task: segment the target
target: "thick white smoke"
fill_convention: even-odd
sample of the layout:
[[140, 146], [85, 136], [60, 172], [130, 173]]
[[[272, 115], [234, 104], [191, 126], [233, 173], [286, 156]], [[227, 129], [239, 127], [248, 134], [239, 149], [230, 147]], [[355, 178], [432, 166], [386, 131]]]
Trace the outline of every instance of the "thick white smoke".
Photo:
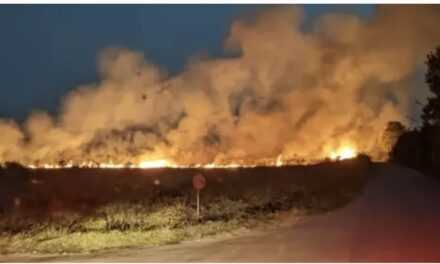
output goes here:
[[382, 155], [378, 140], [387, 122], [393, 119], [404, 122], [415, 96], [426, 95], [426, 88], [421, 84], [415, 86], [413, 80], [428, 51], [440, 43], [440, 9], [436, 6], [379, 6], [375, 15], [367, 20], [345, 14], [331, 14], [319, 18], [308, 32], [303, 30], [304, 15], [300, 7], [285, 6], [268, 10], [235, 21], [225, 42], [226, 52], [235, 52], [235, 57], [192, 60], [183, 72], [176, 76], [169, 76], [158, 67], [145, 60], [142, 53], [124, 49], [106, 49], [99, 57], [100, 80], [98, 84], [85, 85], [74, 90], [63, 99], [61, 115], [52, 117], [43, 112], [34, 112], [22, 126], [8, 120], [0, 120], [0, 161], [16, 161], [27, 163], [71, 161], [78, 163], [85, 161], [127, 163], [150, 159], [166, 158], [179, 163], [201, 163], [274, 158], [281, 154], [287, 158], [319, 159], [328, 155], [329, 151], [343, 144], [353, 145], [360, 151], [378, 157]]

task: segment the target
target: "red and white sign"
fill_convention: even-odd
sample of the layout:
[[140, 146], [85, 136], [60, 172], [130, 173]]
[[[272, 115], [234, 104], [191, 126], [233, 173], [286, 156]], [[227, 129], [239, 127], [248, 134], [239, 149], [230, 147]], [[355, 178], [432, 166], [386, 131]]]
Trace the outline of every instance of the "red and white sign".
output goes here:
[[195, 174], [197, 175], [193, 176], [192, 182], [193, 184], [193, 188], [197, 190], [201, 190], [201, 189], [205, 188], [206, 184], [206, 180], [204, 176], [201, 174]]

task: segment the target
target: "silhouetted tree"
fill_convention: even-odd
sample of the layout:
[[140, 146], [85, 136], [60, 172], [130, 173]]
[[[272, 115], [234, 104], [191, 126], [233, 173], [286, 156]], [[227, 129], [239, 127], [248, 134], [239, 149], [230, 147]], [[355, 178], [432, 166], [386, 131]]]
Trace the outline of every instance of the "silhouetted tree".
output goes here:
[[401, 135], [405, 133], [406, 129], [404, 125], [401, 123], [397, 121], [391, 121], [389, 122], [388, 122], [381, 139], [382, 143], [382, 146], [384, 150], [387, 154], [391, 154], [390, 153]]
[[426, 105], [423, 109], [422, 118], [425, 126], [440, 126], [440, 46], [433, 51], [429, 53], [426, 60], [427, 70], [425, 77], [426, 83], [428, 84], [429, 88], [433, 95], [429, 97]]
[[440, 169], [440, 46], [428, 54], [426, 59], [427, 71], [425, 75], [425, 79], [432, 94], [428, 99], [428, 103], [424, 106], [422, 115], [423, 125], [420, 129], [415, 129], [407, 131], [400, 136], [391, 153], [391, 159], [398, 162], [403, 165], [418, 169], [433, 175], [439, 175]]
[[390, 159], [402, 165], [416, 169], [423, 169], [425, 164], [424, 153], [425, 152], [422, 134], [420, 131], [414, 130], [404, 132], [400, 137], [399, 137], [390, 154]]

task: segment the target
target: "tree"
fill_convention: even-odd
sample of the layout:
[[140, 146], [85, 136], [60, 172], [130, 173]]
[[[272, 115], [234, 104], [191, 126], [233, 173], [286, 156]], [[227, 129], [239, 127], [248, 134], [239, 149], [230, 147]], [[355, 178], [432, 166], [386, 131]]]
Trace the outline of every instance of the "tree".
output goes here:
[[428, 69], [425, 75], [425, 79], [433, 96], [429, 97], [427, 104], [423, 109], [422, 118], [425, 126], [440, 126], [440, 45], [435, 51], [428, 53], [426, 63]]
[[389, 155], [391, 160], [396, 162], [404, 166], [416, 169], [426, 169], [426, 158], [424, 157], [425, 147], [426, 146], [423, 141], [422, 134], [419, 130], [411, 130], [405, 132], [399, 137], [390, 154]]
[[401, 135], [405, 133], [406, 129], [404, 125], [401, 123], [397, 121], [391, 121], [389, 122], [388, 122], [386, 127], [382, 135], [382, 146], [384, 150], [387, 154], [390, 154], [396, 143]]

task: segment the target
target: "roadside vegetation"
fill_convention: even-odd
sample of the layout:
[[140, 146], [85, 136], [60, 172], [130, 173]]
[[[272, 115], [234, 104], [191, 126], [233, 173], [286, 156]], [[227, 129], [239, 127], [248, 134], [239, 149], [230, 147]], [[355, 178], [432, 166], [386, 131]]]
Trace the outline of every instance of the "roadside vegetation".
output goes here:
[[430, 90], [430, 94], [427, 99], [426, 103], [415, 101], [416, 105], [421, 106], [421, 116], [413, 119], [421, 119], [422, 123], [412, 127], [407, 128], [400, 124], [394, 146], [390, 152], [390, 160], [400, 164], [420, 171], [427, 175], [440, 179], [439, 175], [440, 169], [440, 45], [427, 55], [425, 62], [427, 70], [425, 73], [425, 81]]
[[202, 192], [202, 212], [200, 220], [196, 218], [194, 195], [190, 192], [170, 196], [162, 195], [153, 199], [144, 200], [112, 202], [97, 208], [87, 214], [70, 211], [66, 211], [53, 215], [30, 215], [24, 212], [16, 212], [1, 216], [0, 221], [0, 254], [27, 253], [67, 254], [72, 253], [88, 253], [106, 249], [139, 246], [151, 246], [177, 243], [181, 241], [198, 239], [210, 236], [232, 233], [257, 227], [262, 227], [269, 223], [276, 223], [278, 218], [282, 215], [288, 213], [299, 216], [326, 211], [342, 206], [352, 199], [359, 191], [361, 187], [361, 181], [348, 181], [347, 185], [331, 191], [320, 190], [308, 190], [300, 187], [282, 192], [244, 194], [240, 197], [233, 197], [213, 195], [204, 197]]

